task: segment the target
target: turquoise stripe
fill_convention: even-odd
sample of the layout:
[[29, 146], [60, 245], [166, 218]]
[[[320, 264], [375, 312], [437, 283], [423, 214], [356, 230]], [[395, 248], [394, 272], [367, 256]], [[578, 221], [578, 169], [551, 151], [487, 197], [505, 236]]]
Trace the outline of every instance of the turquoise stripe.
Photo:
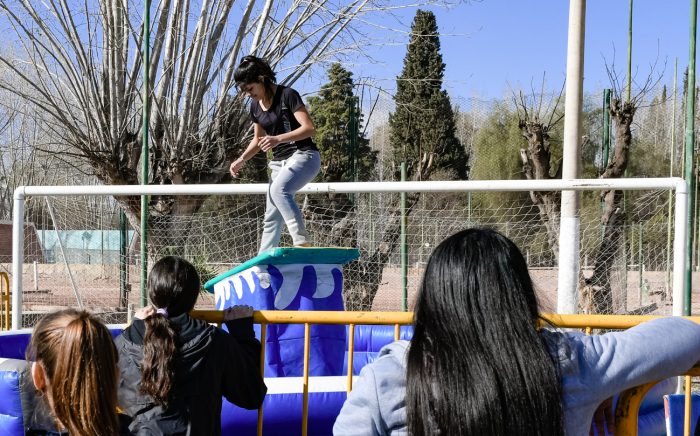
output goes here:
[[257, 265], [303, 264], [307, 265], [316, 264], [344, 264], [359, 258], [359, 250], [355, 248], [327, 247], [311, 247], [305, 248], [289, 247], [281, 248], [277, 247], [269, 250], [251, 259], [232, 269], [217, 276], [205, 283], [204, 287], [208, 292], [213, 293], [214, 285], [223, 280]]

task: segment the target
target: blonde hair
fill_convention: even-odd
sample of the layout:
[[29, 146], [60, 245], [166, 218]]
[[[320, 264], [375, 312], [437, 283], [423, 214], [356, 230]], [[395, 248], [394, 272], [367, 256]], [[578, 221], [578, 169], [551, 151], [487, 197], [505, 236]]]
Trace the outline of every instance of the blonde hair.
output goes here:
[[50, 314], [41, 319], [34, 329], [27, 353], [28, 358], [40, 364], [44, 372], [46, 381], [46, 392], [52, 412], [57, 421], [66, 428], [71, 436], [110, 436], [119, 434], [119, 425], [117, 413], [118, 354], [110, 332], [101, 321], [87, 311], [68, 309]]

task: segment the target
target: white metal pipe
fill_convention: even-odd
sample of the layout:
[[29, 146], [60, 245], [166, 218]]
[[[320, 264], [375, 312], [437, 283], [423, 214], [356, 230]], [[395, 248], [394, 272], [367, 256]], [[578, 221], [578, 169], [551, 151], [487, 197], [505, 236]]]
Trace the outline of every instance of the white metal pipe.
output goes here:
[[[525, 191], [562, 191], [568, 189], [592, 191], [611, 189], [634, 190], [672, 189], [676, 191], [674, 247], [673, 294], [673, 314], [682, 314], [683, 297], [685, 276], [685, 239], [687, 232], [685, 219], [688, 191], [687, 184], [683, 178], [606, 179], [539, 180], [457, 181], [395, 182], [316, 183], [305, 186], [299, 193], [314, 193], [333, 192], [354, 193], [443, 192]], [[123, 195], [191, 195], [226, 194], [230, 195], [251, 194], [265, 194], [268, 188], [268, 184], [228, 184], [226, 185], [144, 185], [80, 186], [26, 186], [15, 188], [14, 197], [13, 223], [12, 296], [12, 329], [18, 329], [21, 325], [21, 313], [22, 267], [24, 255], [24, 196]]]
[[21, 327], [21, 319], [22, 313], [21, 309], [22, 303], [22, 268], [24, 260], [24, 195], [20, 192], [15, 191], [13, 209], [12, 264], [12, 319], [11, 326], [14, 331]]
[[[562, 178], [573, 179], [579, 177], [581, 156], [581, 118], [583, 95], [583, 84], [586, 0], [571, 0], [569, 9], [565, 109], [566, 116], [564, 120]], [[561, 195], [559, 253], [558, 290], [557, 313], [575, 314], [578, 310], [578, 292], [580, 237], [580, 192], [563, 190]]]
[[[463, 181], [377, 182], [310, 183], [298, 191], [299, 194], [324, 193], [328, 192], [341, 193], [389, 193], [412, 192], [463, 192], [472, 191], [476, 192], [491, 191], [560, 191], [571, 189], [592, 191], [610, 189], [632, 190], [675, 189], [680, 178], [628, 178], [626, 179], [575, 179], [553, 180], [485, 180]], [[18, 187], [15, 192], [27, 196], [55, 196], [100, 195], [122, 196], [133, 195], [206, 195], [224, 194], [228, 195], [267, 194], [268, 184], [202, 184], [200, 185], [121, 185], [99, 186], [28, 186]]]

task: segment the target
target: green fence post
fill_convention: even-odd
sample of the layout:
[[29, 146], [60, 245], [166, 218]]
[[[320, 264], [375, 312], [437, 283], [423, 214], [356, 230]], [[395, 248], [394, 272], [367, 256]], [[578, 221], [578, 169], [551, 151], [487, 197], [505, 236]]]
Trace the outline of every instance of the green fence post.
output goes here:
[[[407, 285], [408, 263], [407, 236], [406, 232], [407, 230], [406, 202], [406, 193], [401, 191], [401, 232], [400, 241], [402, 288], [402, 311], [408, 311], [408, 294]], [[401, 180], [402, 182], [406, 181], [406, 162], [401, 162]]]

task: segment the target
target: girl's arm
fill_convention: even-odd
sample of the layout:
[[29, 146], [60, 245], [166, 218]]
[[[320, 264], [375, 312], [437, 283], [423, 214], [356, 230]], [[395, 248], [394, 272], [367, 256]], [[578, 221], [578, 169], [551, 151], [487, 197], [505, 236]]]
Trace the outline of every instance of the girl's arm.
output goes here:
[[246, 161], [250, 159], [261, 150], [259, 143], [259, 138], [263, 136], [265, 132], [262, 128], [258, 123], [254, 123], [254, 134], [253, 138], [246, 149], [240, 157], [232, 162], [230, 166], [230, 171], [232, 176], [236, 177], [244, 165]]
[[580, 366], [577, 374], [567, 377], [566, 370], [563, 371], [563, 383], [565, 398], [568, 394], [571, 399], [586, 399], [596, 404], [620, 391], [646, 383], [682, 374], [700, 360], [700, 326], [689, 320], [678, 317], [669, 317], [649, 321], [624, 331], [597, 335], [572, 337], [571, 343]]
[[251, 410], [259, 407], [262, 403], [267, 391], [260, 369], [260, 362], [261, 344], [254, 336], [252, 312], [250, 316], [225, 321], [230, 333], [220, 332], [223, 337], [224, 369], [221, 389], [223, 396], [232, 403], [240, 407]]
[[259, 145], [261, 150], [266, 151], [275, 147], [280, 143], [284, 143], [302, 140], [311, 137], [315, 134], [315, 129], [312, 121], [305, 106], [300, 106], [293, 114], [300, 126], [293, 131], [278, 135], [272, 136], [264, 136], [259, 139]]

